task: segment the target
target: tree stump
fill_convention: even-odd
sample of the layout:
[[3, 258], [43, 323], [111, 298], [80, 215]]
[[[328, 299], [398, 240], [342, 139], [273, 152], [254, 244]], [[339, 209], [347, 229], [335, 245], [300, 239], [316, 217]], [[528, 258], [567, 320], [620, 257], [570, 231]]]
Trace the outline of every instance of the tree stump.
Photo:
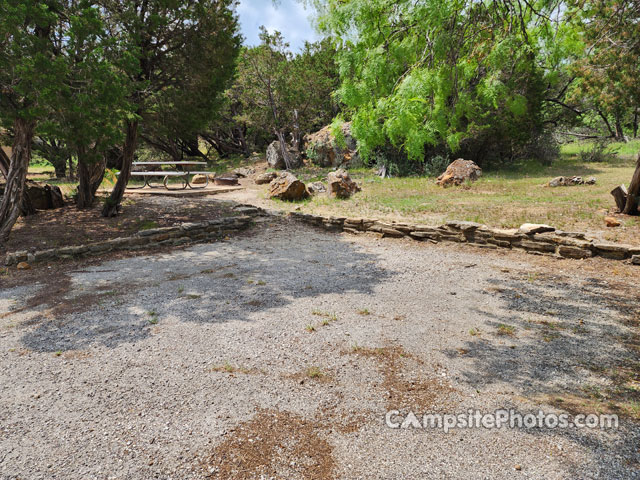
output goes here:
[[625, 185], [621, 185], [610, 191], [615, 200], [617, 207], [620, 212], [624, 212], [623, 211], [626, 205], [628, 193]]

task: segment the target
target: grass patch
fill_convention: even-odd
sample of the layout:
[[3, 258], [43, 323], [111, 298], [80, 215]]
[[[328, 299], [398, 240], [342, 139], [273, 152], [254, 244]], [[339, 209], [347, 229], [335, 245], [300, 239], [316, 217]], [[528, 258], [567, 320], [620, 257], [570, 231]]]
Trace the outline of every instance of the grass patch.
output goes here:
[[498, 335], [505, 336], [514, 336], [515, 334], [515, 327], [509, 325], [501, 324], [498, 327], [497, 331]]
[[[608, 210], [615, 208], [610, 192], [613, 187], [622, 183], [629, 184], [634, 170], [634, 159], [640, 149], [640, 140], [628, 143], [611, 145], [618, 151], [615, 162], [585, 163], [578, 158], [579, 151], [590, 148], [589, 142], [564, 145], [560, 158], [550, 166], [545, 166], [536, 160], [522, 161], [498, 171], [485, 170], [482, 177], [475, 183], [445, 189], [436, 185], [433, 178], [419, 177], [392, 178], [382, 179], [376, 176], [372, 169], [356, 169], [349, 171], [353, 178], [363, 186], [363, 191], [346, 200], [337, 200], [321, 194], [294, 204], [286, 202], [273, 202], [277, 208], [287, 211], [298, 209], [306, 213], [347, 217], [358, 217], [405, 221], [434, 225], [441, 224], [449, 220], [467, 220], [502, 228], [515, 228], [524, 223], [546, 223], [567, 231], [603, 230], [606, 239], [611, 241], [616, 234], [621, 242], [636, 243], [640, 235], [640, 224], [637, 219], [622, 219], [623, 226], [614, 233], [603, 225]], [[550, 188], [544, 186], [555, 176], [597, 177], [597, 185]], [[295, 172], [303, 181], [326, 176], [329, 170], [307, 167]]]
[[325, 377], [326, 375], [320, 368], [313, 366], [315, 367], [309, 367], [306, 371], [306, 376], [312, 379], [320, 379]]
[[358, 314], [363, 316], [367, 316], [371, 315], [371, 313], [367, 308], [360, 310], [359, 309]]
[[154, 325], [158, 323], [158, 321], [159, 321], [157, 312], [154, 310], [147, 312], [148, 317], [147, 320], [149, 324]]
[[138, 228], [142, 231], [143, 230], [148, 230], [153, 229], [158, 227], [158, 223], [154, 221], [150, 220], [147, 220], [140, 223]]

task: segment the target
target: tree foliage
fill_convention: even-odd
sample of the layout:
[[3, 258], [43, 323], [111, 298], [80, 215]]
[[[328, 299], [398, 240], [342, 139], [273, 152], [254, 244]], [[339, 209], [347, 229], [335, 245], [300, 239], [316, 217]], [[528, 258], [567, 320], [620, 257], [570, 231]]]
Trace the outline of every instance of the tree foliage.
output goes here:
[[225, 94], [225, 106], [219, 117], [202, 136], [223, 156], [232, 153], [249, 154], [251, 150], [265, 148], [278, 132], [297, 147], [301, 142], [303, 135], [319, 129], [328, 124], [339, 111], [339, 107], [333, 96], [338, 84], [338, 74], [335, 59], [336, 51], [329, 40], [307, 44], [295, 55], [279, 32], [270, 33], [262, 29], [260, 46], [243, 48], [239, 59], [234, 84]]
[[218, 96], [226, 87], [233, 74], [233, 68], [240, 44], [237, 19], [232, 7], [233, 0], [159, 0], [152, 2], [131, 2], [120, 0], [103, 0], [103, 7], [106, 12], [106, 21], [111, 35], [122, 36], [122, 54], [133, 55], [138, 68], [129, 78], [132, 86], [130, 99], [133, 109], [126, 122], [125, 143], [123, 150], [123, 166], [115, 186], [103, 209], [103, 216], [116, 216], [131, 172], [131, 165], [138, 141], [140, 123], [172, 133], [177, 123], [186, 136], [209, 122], [218, 102]]
[[545, 68], [543, 56], [551, 56], [558, 48], [553, 41], [557, 31], [548, 19], [557, 12], [557, 4], [545, 1], [525, 2], [520, 0], [477, 2], [469, 0], [429, 0], [418, 2], [407, 0], [328, 0], [315, 2], [320, 12], [320, 27], [339, 41], [339, 61], [341, 85], [337, 93], [353, 117], [353, 129], [365, 158], [389, 142], [415, 160], [423, 159], [427, 148], [442, 146], [453, 152], [462, 152], [479, 161], [510, 158], [542, 131], [545, 96], [549, 87], [558, 81]]

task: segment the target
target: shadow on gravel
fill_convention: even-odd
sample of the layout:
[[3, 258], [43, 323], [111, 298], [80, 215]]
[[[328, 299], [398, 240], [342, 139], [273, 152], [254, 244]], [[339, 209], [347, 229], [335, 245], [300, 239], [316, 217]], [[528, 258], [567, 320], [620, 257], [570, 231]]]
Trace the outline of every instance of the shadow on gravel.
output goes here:
[[232, 321], [253, 321], [263, 312], [284, 307], [282, 316], [308, 315], [308, 313], [285, 309], [294, 299], [354, 292], [370, 295], [376, 285], [389, 279], [391, 274], [377, 266], [376, 256], [365, 252], [340, 236], [326, 233], [285, 219], [268, 219], [249, 232], [228, 241], [199, 245], [166, 254], [133, 258], [105, 263], [72, 275], [73, 289], [82, 286], [97, 291], [113, 285], [130, 285], [129, 291], [113, 293], [113, 298], [105, 298], [85, 311], [39, 320], [35, 328], [25, 333], [22, 339], [25, 347], [34, 351], [51, 352], [82, 349], [95, 342], [113, 349], [122, 343], [133, 343], [149, 336], [156, 323], [160, 326], [168, 318], [189, 322], [214, 324]]
[[[530, 278], [494, 279], [485, 293], [496, 295], [504, 302], [502, 313], [497, 314], [476, 309], [478, 316], [485, 319], [484, 324], [461, 349], [445, 352], [452, 359], [463, 353], [464, 359], [472, 359], [472, 366], [463, 373], [462, 380], [480, 390], [497, 382], [505, 382], [539, 405], [551, 405], [572, 414], [613, 413], [632, 421], [608, 438], [583, 429], [549, 430], [525, 430], [533, 435], [561, 435], [581, 444], [593, 453], [594, 460], [602, 465], [604, 475], [608, 478], [631, 478], [631, 470], [640, 471], [640, 430], [638, 421], [640, 417], [640, 309], [634, 289], [629, 285], [614, 285], [592, 278], [581, 284], [567, 282], [560, 277]], [[621, 458], [615, 460], [613, 452]]]

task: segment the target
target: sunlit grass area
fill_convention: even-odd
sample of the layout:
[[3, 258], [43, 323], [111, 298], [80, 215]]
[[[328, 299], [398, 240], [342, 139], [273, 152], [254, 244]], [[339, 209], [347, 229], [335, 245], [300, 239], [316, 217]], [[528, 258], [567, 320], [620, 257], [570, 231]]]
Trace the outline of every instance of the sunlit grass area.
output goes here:
[[[277, 202], [282, 208], [291, 209], [300, 207], [303, 212], [329, 214], [337, 216], [366, 217], [412, 221], [429, 224], [437, 224], [451, 220], [468, 220], [503, 228], [517, 227], [524, 223], [548, 223], [562, 229], [588, 231], [605, 230], [604, 239], [640, 243], [640, 221], [632, 217], [621, 218], [622, 228], [606, 230], [603, 219], [608, 214], [614, 212], [615, 206], [610, 191], [621, 183], [629, 184], [635, 165], [634, 157], [640, 149], [640, 140], [626, 144], [611, 145], [620, 148], [618, 155], [606, 163], [580, 163], [578, 152], [591, 148], [591, 143], [574, 143], [564, 147], [560, 158], [550, 166], [544, 166], [536, 161], [523, 162], [506, 170], [485, 172], [480, 180], [472, 184], [444, 189], [436, 185], [434, 178], [417, 177], [380, 179], [369, 169], [351, 170], [351, 175], [363, 186], [363, 191], [347, 200], [338, 200], [319, 195], [300, 204], [293, 205]], [[550, 188], [546, 186], [549, 180], [557, 176], [597, 177], [597, 185]], [[325, 178], [326, 171], [307, 169], [301, 176], [306, 182]]]

